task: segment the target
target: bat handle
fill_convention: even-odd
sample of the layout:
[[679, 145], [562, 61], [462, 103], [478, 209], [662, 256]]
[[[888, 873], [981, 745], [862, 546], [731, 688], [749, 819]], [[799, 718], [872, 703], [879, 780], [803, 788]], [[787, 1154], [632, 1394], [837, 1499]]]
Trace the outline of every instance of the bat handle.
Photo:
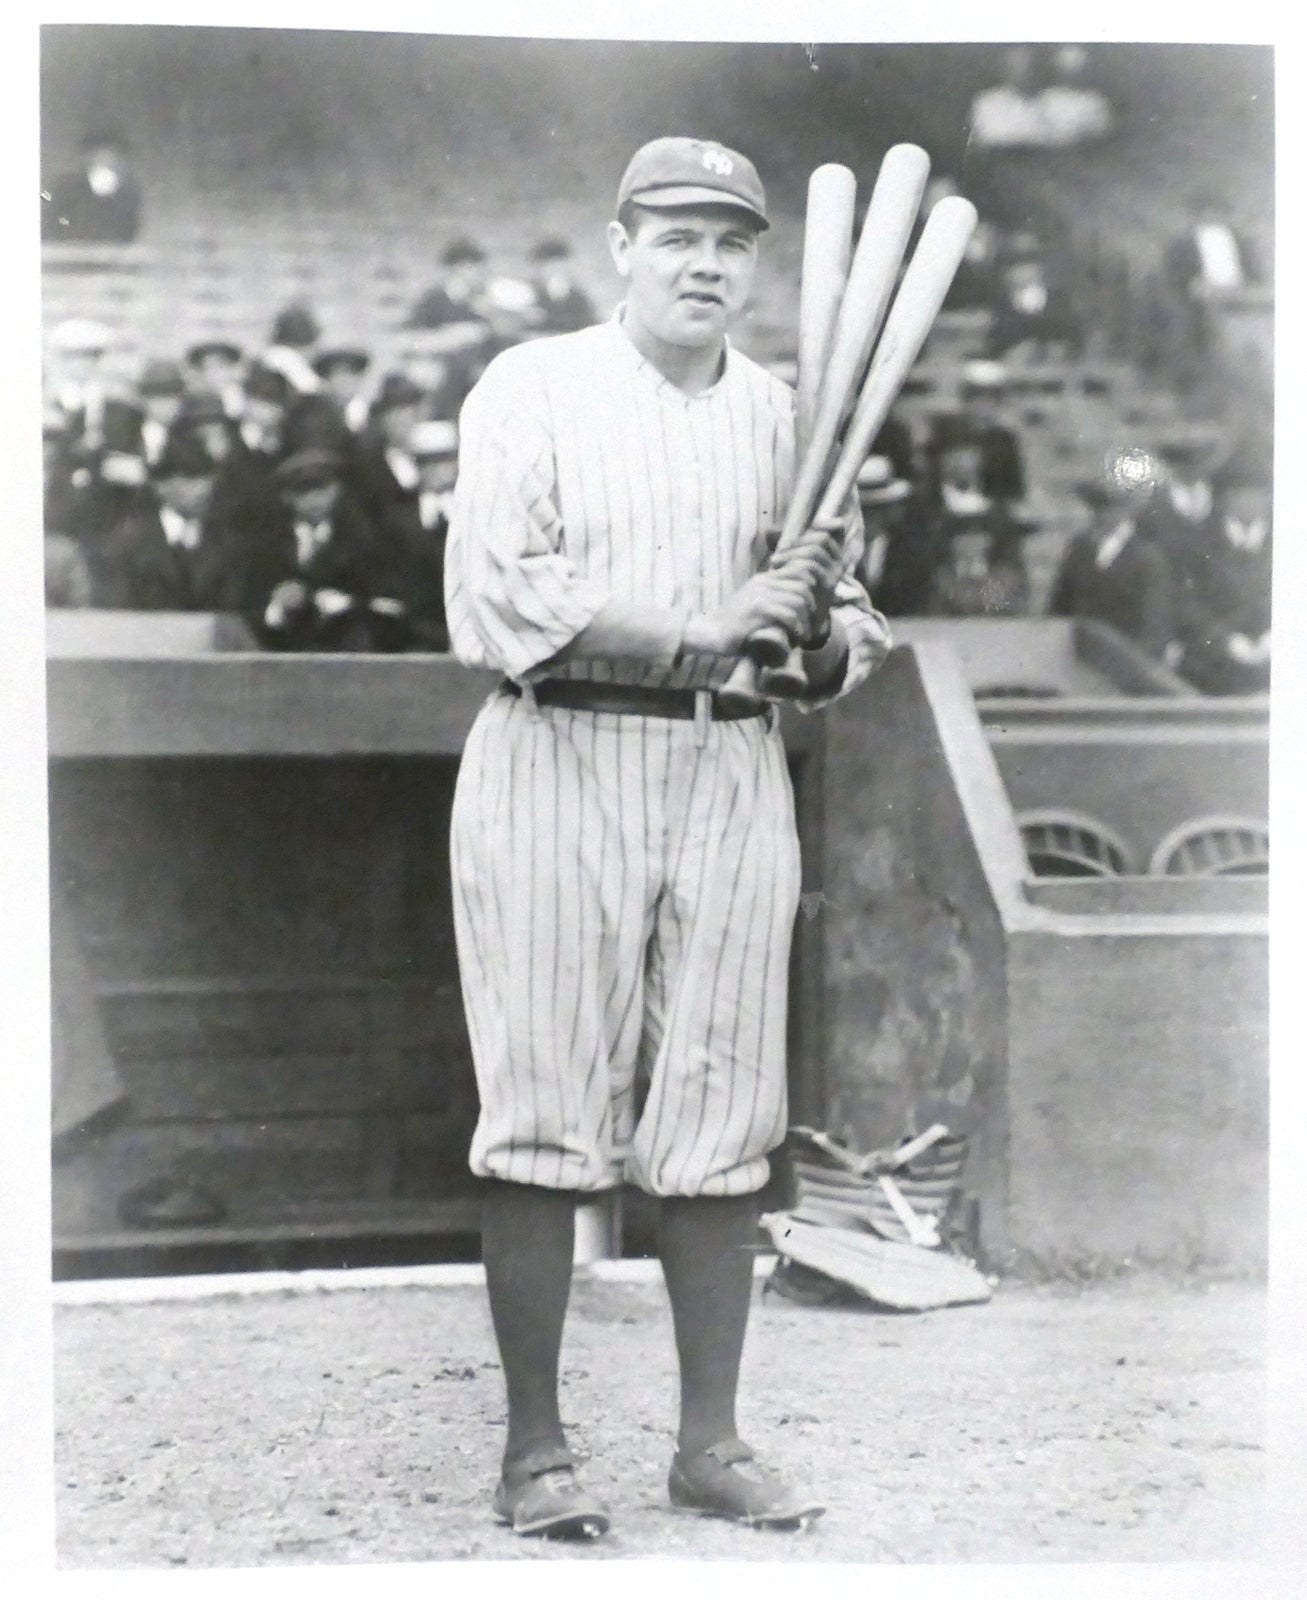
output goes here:
[[795, 699], [802, 697], [809, 685], [801, 647], [795, 646], [789, 650], [786, 660], [780, 666], [765, 669], [762, 674], [762, 691], [768, 698]]
[[763, 667], [782, 667], [787, 661], [791, 652], [791, 642], [784, 629], [777, 626], [770, 626], [759, 630], [749, 637], [746, 648], [749, 655]]
[[730, 675], [716, 692], [716, 702], [723, 711], [738, 714], [756, 713], [762, 707], [761, 670], [757, 662], [749, 655], [741, 655]]

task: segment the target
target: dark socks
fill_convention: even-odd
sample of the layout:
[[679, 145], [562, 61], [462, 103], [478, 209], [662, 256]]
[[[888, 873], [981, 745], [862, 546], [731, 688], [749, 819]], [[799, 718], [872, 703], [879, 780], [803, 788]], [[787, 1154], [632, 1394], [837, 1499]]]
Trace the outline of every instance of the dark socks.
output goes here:
[[571, 1282], [576, 1194], [491, 1180], [483, 1186], [482, 1247], [491, 1313], [504, 1373], [508, 1406], [508, 1429], [504, 1458], [507, 1473], [529, 1449], [564, 1443], [558, 1400], [558, 1374], [560, 1347]]
[[693, 1451], [736, 1436], [735, 1404], [741, 1356], [752, 1293], [752, 1271], [757, 1242], [757, 1195], [737, 1197], [673, 1197], [662, 1200], [658, 1246], [672, 1309], [681, 1378], [681, 1414], [678, 1444], [682, 1451]]

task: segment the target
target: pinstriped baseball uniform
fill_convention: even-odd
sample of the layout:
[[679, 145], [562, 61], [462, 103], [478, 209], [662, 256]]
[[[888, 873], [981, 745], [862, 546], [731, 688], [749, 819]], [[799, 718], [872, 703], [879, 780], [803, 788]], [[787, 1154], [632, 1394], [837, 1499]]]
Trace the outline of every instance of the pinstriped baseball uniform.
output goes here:
[[[614, 1152], [628, 1147], [627, 1176], [653, 1194], [741, 1194], [761, 1188], [786, 1124], [785, 1042], [788, 951], [799, 891], [798, 845], [784, 748], [772, 717], [708, 723], [542, 706], [497, 690], [479, 715], [464, 750], [451, 821], [455, 920], [463, 992], [482, 1106], [470, 1160], [475, 1173], [550, 1187], [595, 1190], [615, 1182]], [[674, 613], [715, 610], [758, 569], [758, 534], [782, 513], [794, 466], [793, 393], [729, 346], [721, 378], [701, 395], [685, 395], [642, 357], [618, 321], [512, 349], [495, 360], [463, 407], [458, 481], [445, 565], [451, 646], [466, 665], [497, 668], [516, 681], [568, 677], [702, 689], [727, 677], [731, 663], [712, 656], [675, 659], [679, 628], [642, 641], [642, 659], [551, 661], [608, 603], [654, 604]], [[842, 692], [865, 677], [884, 655], [887, 632], [856, 581], [843, 579], [834, 605], [851, 643]]]

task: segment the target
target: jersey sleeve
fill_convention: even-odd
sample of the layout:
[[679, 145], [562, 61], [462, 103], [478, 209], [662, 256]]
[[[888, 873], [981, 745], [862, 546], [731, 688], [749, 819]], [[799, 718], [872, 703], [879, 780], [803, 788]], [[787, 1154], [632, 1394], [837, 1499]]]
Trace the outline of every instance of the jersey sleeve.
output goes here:
[[557, 505], [553, 444], [542, 383], [528, 364], [501, 359], [492, 364], [464, 404], [460, 418], [459, 464], [446, 552], [446, 608], [452, 650], [466, 666], [498, 669], [519, 680], [564, 648], [594, 619], [607, 598], [602, 587], [580, 576], [564, 552], [562, 524]]

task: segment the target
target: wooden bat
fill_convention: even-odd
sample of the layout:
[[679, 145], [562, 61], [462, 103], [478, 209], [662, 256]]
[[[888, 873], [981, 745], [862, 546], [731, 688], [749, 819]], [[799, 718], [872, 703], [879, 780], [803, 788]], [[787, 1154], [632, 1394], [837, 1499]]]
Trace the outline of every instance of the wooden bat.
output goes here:
[[[814, 170], [808, 185], [799, 305], [798, 368], [796, 391], [796, 451], [801, 456], [811, 438], [849, 272], [853, 244], [856, 180], [851, 168], [830, 163]], [[800, 647], [792, 646], [784, 663], [770, 672], [761, 686], [764, 691], [791, 698], [802, 693], [807, 684]], [[741, 679], [757, 676], [751, 657], [741, 675]], [[737, 690], [747, 687], [743, 682], [736, 684]]]
[[[919, 211], [930, 163], [926, 152], [913, 144], [894, 145], [884, 157], [868, 207], [831, 338], [830, 350], [809, 435], [800, 453], [795, 481], [777, 548], [778, 554], [800, 537], [810, 524], [840, 429], [884, 319], [910, 233]], [[745, 657], [718, 693], [726, 704], [748, 709], [760, 699], [758, 674]], [[765, 630], [751, 639], [749, 653], [759, 664], [779, 666], [788, 658], [791, 646], [782, 629]]]
[[[975, 205], [960, 196], [949, 196], [937, 203], [931, 212], [891, 308], [836, 461], [811, 520], [818, 523], [837, 520], [858, 473], [936, 319], [978, 220]], [[722, 689], [738, 689], [733, 676]]]
[[862, 466], [939, 313], [978, 220], [975, 206], [962, 196], [946, 196], [933, 207], [895, 297], [841, 447], [813, 520], [826, 521], [837, 518]]

